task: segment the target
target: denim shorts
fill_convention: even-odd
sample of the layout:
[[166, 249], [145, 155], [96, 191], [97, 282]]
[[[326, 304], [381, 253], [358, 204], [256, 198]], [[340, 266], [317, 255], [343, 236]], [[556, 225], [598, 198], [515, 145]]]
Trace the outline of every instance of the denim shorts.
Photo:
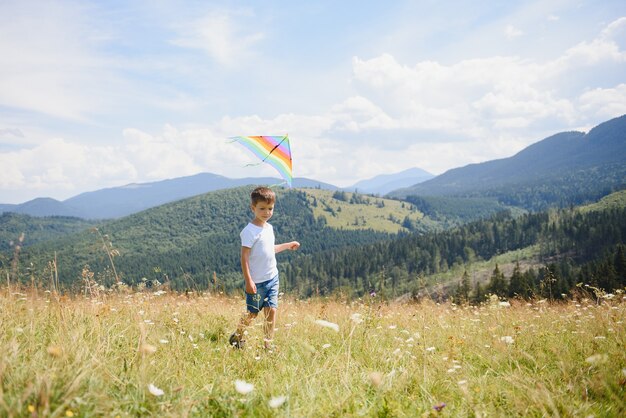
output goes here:
[[277, 274], [275, 277], [267, 281], [256, 284], [257, 294], [248, 294], [246, 291], [246, 303], [248, 312], [257, 313], [264, 307], [277, 308], [278, 306], [278, 300], [279, 278]]

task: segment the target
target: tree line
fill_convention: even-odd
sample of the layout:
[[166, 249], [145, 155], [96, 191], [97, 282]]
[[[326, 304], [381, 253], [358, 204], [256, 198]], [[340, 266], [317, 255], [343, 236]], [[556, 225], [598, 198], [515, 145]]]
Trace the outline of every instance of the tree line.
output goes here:
[[[488, 260], [499, 254], [532, 246], [538, 246], [540, 260], [549, 269], [526, 273], [533, 276], [531, 291], [538, 295], [536, 283], [546, 282], [541, 275], [551, 273], [557, 281], [553, 294], [570, 293], [579, 276], [584, 283], [597, 286], [607, 291], [624, 286], [624, 273], [616, 272], [615, 280], [603, 278], [601, 274], [602, 269], [593, 267], [603, 257], [617, 250], [619, 245], [623, 245], [626, 234], [626, 209], [622, 208], [584, 213], [572, 208], [527, 214], [517, 217], [503, 211], [489, 219], [474, 222], [443, 232], [420, 235], [412, 234], [393, 240], [355, 247], [335, 249], [297, 258], [283, 265], [285, 280], [295, 291], [304, 296], [315, 294], [330, 294], [336, 289], [350, 289], [352, 294], [361, 295], [380, 286], [382, 275], [387, 286], [386, 292], [396, 296], [408, 293], [417, 294], [423, 286], [424, 277], [483, 260]], [[498, 292], [504, 297], [506, 292]]]

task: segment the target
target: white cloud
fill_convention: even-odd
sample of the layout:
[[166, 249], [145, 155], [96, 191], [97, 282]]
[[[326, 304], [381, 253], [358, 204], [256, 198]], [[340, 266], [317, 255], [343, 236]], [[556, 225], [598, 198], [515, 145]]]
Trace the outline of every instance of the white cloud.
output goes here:
[[[238, 10], [239, 11], [214, 11], [195, 21], [187, 22], [176, 26], [180, 36], [170, 42], [175, 45], [182, 47], [202, 50], [220, 64], [228, 66], [232, 66], [246, 59], [251, 59], [253, 54], [253, 47], [265, 38], [265, 34], [260, 31], [250, 30], [248, 25], [241, 23], [236, 19], [251, 17], [251, 12]], [[252, 27], [256, 29], [257, 25]]]
[[3, 63], [0, 67], [0, 105], [34, 111], [57, 117], [81, 120], [102, 106], [102, 97], [93, 93], [100, 88], [106, 79], [113, 81], [112, 76], [103, 69], [107, 66], [105, 60], [94, 52], [99, 42], [92, 37], [94, 30], [83, 16], [81, 7], [75, 4], [39, 2], [35, 8], [30, 3], [16, 2], [10, 5], [2, 5], [2, 11], [5, 17], [0, 28], [0, 54], [3, 58]]
[[[411, 67], [400, 64], [393, 56], [386, 54], [367, 60], [353, 58], [354, 79], [361, 84], [363, 102], [371, 102], [370, 109], [375, 109], [378, 114], [387, 116], [384, 124], [378, 124], [376, 128], [433, 130], [450, 135], [468, 135], [468, 129], [474, 128], [475, 138], [486, 133], [497, 135], [499, 131], [528, 128], [549, 121], [560, 121], [568, 125], [574, 124], [589, 107], [579, 107], [577, 94], [560, 88], [565, 79], [583, 80], [581, 70], [597, 75], [599, 71], [611, 71], [599, 65], [619, 65], [626, 62], [626, 53], [615, 39], [626, 24], [626, 18], [620, 18], [611, 23], [593, 40], [579, 43], [554, 59], [542, 62], [502, 56], [465, 60], [446, 65], [438, 62], [422, 61]], [[603, 115], [614, 116], [623, 109], [619, 101], [619, 92], [604, 91], [582, 97], [580, 103], [609, 101]], [[351, 130], [361, 130], [366, 123], [353, 116]]]
[[523, 35], [523, 31], [522, 31], [514, 26], [509, 24], [510, 25], [507, 25], [504, 32], [505, 36], [509, 39], [511, 39], [519, 37]]
[[602, 118], [612, 118], [626, 114], [626, 84], [621, 84], [613, 88], [597, 88], [583, 93], [579, 98], [581, 111], [595, 115]]

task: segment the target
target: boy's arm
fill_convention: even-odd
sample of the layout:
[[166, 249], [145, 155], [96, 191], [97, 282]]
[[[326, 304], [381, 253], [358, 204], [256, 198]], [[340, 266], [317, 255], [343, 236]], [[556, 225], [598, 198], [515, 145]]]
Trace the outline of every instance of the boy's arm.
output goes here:
[[279, 244], [275, 245], [275, 253], [279, 253], [286, 250], [290, 250], [294, 251], [298, 249], [300, 247], [300, 243], [297, 241], [291, 241], [291, 242]]
[[251, 249], [242, 245], [241, 250], [241, 266], [244, 278], [245, 285], [245, 289], [246, 293], [251, 294], [256, 294], [256, 286], [251, 277], [249, 265], [249, 261]]

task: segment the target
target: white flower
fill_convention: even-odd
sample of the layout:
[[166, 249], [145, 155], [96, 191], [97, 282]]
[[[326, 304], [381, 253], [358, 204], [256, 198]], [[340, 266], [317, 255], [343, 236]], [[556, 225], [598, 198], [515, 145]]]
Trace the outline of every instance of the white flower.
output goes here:
[[514, 343], [514, 339], [510, 336], [502, 336], [504, 337], [500, 337], [500, 340], [505, 343], [508, 344], [512, 344]]
[[459, 385], [463, 385], [467, 384], [467, 380], [461, 380], [457, 382]]
[[337, 324], [324, 320], [319, 319], [315, 321], [315, 323], [321, 326], [326, 327], [332, 329], [336, 332], [340, 331], [339, 330], [339, 326]]
[[331, 347], [331, 344], [327, 343], [321, 346], [323, 347], [321, 348], [326, 349]]
[[284, 404], [287, 398], [283, 395], [284, 396], [272, 397], [268, 402], [269, 407], [274, 409], [278, 408]]
[[144, 343], [140, 348], [140, 352], [143, 354], [153, 354], [157, 351], [157, 347], [154, 346], [150, 344]]
[[608, 361], [608, 356], [605, 354], [596, 354], [591, 356], [586, 359], [586, 362], [590, 364], [599, 364], [604, 363]]
[[425, 351], [429, 352], [433, 352], [437, 349], [434, 347], [429, 347], [425, 349], [427, 350]]
[[502, 307], [509, 307], [511, 306], [509, 302], [507, 301], [501, 301], [500, 303], [499, 301], [499, 306]]
[[254, 389], [254, 385], [250, 383], [248, 383], [242, 380], [236, 380], [235, 383], [235, 388], [237, 392], [244, 395], [249, 393], [253, 391]]
[[358, 313], [354, 313], [351, 315], [351, 319], [354, 323], [358, 323], [356, 324], [363, 322], [362, 315]]
[[167, 344], [170, 342], [166, 339], [161, 339], [158, 341], [162, 344]]
[[150, 383], [148, 386], [148, 391], [153, 395], [158, 397], [164, 395], [164, 391], [155, 386], [154, 384]]

